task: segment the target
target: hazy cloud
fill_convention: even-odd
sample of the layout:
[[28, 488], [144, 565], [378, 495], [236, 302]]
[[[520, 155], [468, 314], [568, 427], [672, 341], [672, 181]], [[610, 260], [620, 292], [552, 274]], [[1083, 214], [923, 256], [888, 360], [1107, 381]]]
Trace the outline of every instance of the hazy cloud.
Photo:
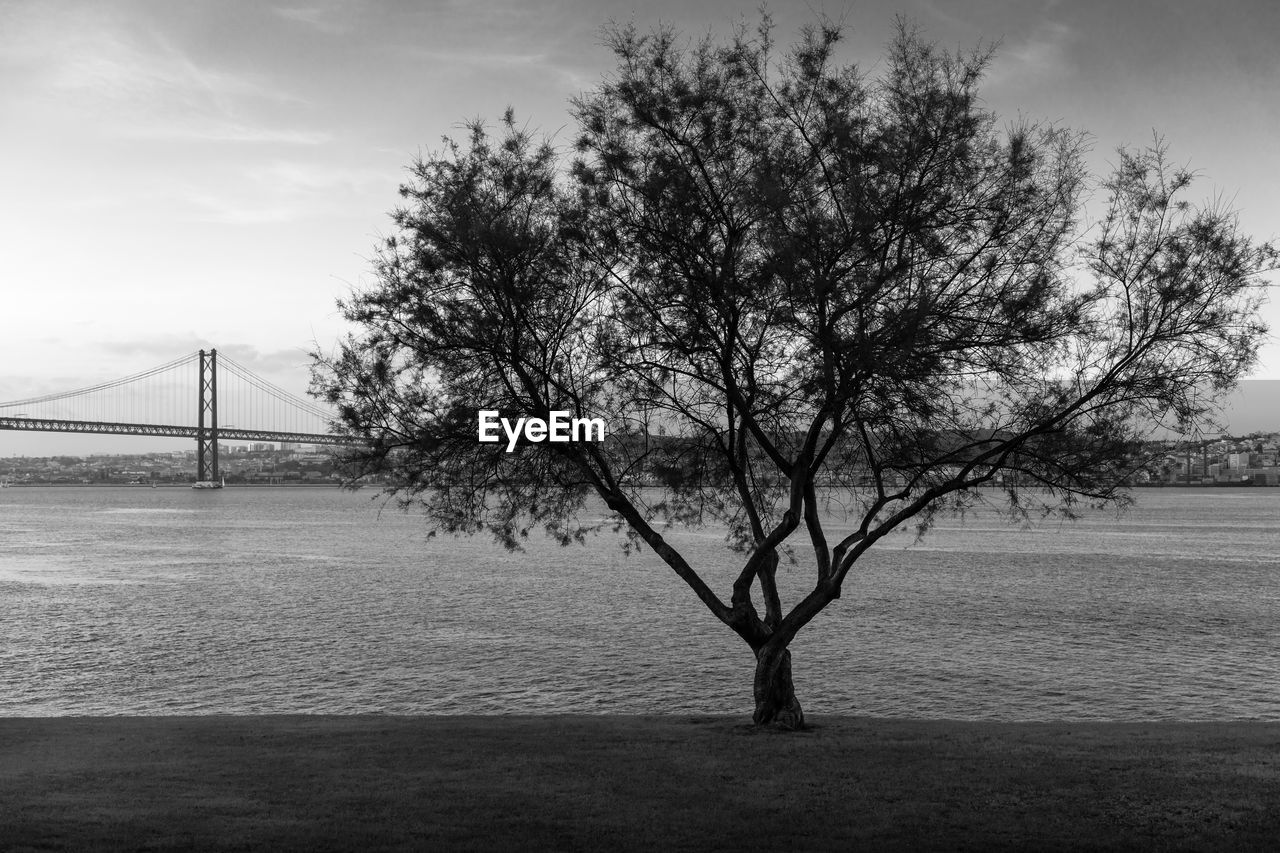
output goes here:
[[285, 223], [316, 215], [317, 211], [308, 209], [303, 204], [266, 201], [257, 197], [247, 195], [240, 198], [216, 195], [206, 192], [192, 192], [183, 199], [192, 207], [195, 220], [203, 222], [232, 225], [259, 225]]
[[262, 176], [255, 185], [234, 191], [211, 191], [205, 188], [191, 190], [180, 197], [193, 212], [198, 221], [232, 225], [261, 225], [345, 215], [351, 211], [351, 198], [377, 190], [390, 201], [398, 186], [396, 178], [358, 171], [325, 173], [323, 169], [291, 169], [278, 167], [250, 170]]
[[355, 193], [370, 190], [394, 190], [402, 181], [401, 171], [392, 173], [371, 169], [341, 167], [293, 161], [277, 160], [250, 168], [248, 172], [250, 178], [261, 186], [289, 194], [342, 191]]
[[1039, 25], [1026, 39], [1007, 45], [1006, 51], [1009, 58], [1020, 63], [1025, 70], [1041, 73], [1059, 73], [1069, 67], [1068, 48], [1075, 38], [1075, 31], [1068, 25], [1058, 22], [1046, 22]]
[[989, 85], [1042, 81], [1046, 78], [1062, 78], [1072, 75], [1074, 71], [1071, 49], [1078, 36], [1076, 30], [1065, 23], [1054, 21], [1043, 21], [1035, 26], [1027, 35], [1020, 37], [1009, 37], [1001, 42], [987, 79]]
[[233, 121], [201, 118], [162, 120], [120, 127], [118, 135], [124, 138], [139, 139], [200, 142], [222, 142], [276, 144], [303, 146], [315, 146], [331, 141], [333, 135], [323, 131], [265, 127], [249, 125]]
[[308, 375], [312, 361], [308, 351], [300, 348], [264, 350], [248, 345], [231, 344], [219, 349], [219, 353], [228, 355], [239, 364], [255, 373], [272, 374], [287, 374], [296, 378], [301, 377], [305, 379]]
[[[213, 341], [193, 332], [181, 333], [158, 333], [144, 339], [124, 341], [99, 340], [85, 345], [85, 352], [97, 355], [100, 360], [118, 366], [118, 374], [110, 378], [121, 378], [143, 372], [193, 354], [202, 349], [207, 351], [217, 349], [220, 357], [229, 358], [253, 373], [262, 375], [296, 393], [308, 385], [311, 360], [308, 350], [302, 347], [271, 349], [262, 349], [251, 345]], [[85, 383], [83, 377], [64, 388], [56, 387], [54, 391], [69, 390]], [[48, 385], [47, 380], [40, 384]]]
[[209, 348], [211, 345], [192, 332], [185, 333], [157, 333], [142, 339], [122, 341], [108, 341], [100, 340], [87, 344], [87, 350], [116, 358], [123, 357], [136, 361], [135, 369], [127, 372], [132, 373], [142, 371], [190, 354], [201, 348]]
[[134, 139], [159, 139], [315, 145], [329, 140], [328, 133], [277, 127], [272, 121], [255, 120], [254, 114], [269, 106], [276, 111], [283, 104], [302, 105], [306, 101], [271, 79], [196, 60], [171, 37], [153, 26], [135, 25], [124, 27], [106, 8], [91, 6], [68, 9], [26, 6], [9, 20], [0, 47], [11, 72], [25, 76], [30, 82], [28, 93], [41, 96], [28, 106], [45, 114], [61, 112], [65, 117], [106, 135]]
[[252, 225], [288, 222], [349, 214], [357, 197], [368, 197], [380, 200], [363, 206], [376, 210], [393, 199], [403, 178], [402, 171], [340, 166], [291, 160], [274, 160], [244, 166], [241, 179], [218, 188], [211, 185], [193, 186], [175, 197], [192, 209], [197, 220], [229, 225]]
[[313, 5], [311, 6], [300, 6], [278, 7], [272, 10], [274, 14], [285, 20], [305, 25], [314, 30], [330, 35], [341, 35], [350, 31], [349, 21], [340, 13], [340, 9], [332, 5]]

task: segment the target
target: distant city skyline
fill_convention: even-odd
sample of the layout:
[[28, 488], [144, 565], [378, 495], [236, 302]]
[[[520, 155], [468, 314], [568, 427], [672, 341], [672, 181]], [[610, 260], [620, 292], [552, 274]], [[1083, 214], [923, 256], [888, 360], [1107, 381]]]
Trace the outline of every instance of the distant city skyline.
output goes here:
[[[216, 347], [293, 394], [305, 394], [310, 350], [330, 351], [344, 331], [334, 301], [371, 280], [371, 257], [390, 220], [408, 164], [475, 116], [496, 122], [509, 104], [519, 119], [568, 148], [574, 134], [568, 99], [596, 85], [614, 64], [598, 33], [610, 19], [648, 28], [665, 21], [692, 38], [758, 20], [756, 0], [633, 4], [617, 0], [529, 3], [213, 2], [0, 0], [0, 115], [8, 155], [0, 161], [0, 223], [6, 242], [0, 262], [0, 402], [66, 390], [133, 373], [199, 349]], [[1190, 196], [1236, 207], [1243, 230], [1260, 240], [1280, 236], [1279, 60], [1280, 8], [1266, 2], [1061, 2], [876, 0], [826, 9], [849, 29], [839, 57], [875, 76], [897, 12], [904, 14], [949, 50], [1001, 42], [981, 93], [1003, 120], [1041, 119], [1090, 132], [1095, 140], [1089, 165], [1102, 174], [1119, 144], [1142, 145], [1162, 133], [1172, 159], [1203, 174]], [[0, 456], [185, 449], [190, 441], [0, 432]], [[1238, 402], [1237, 422], [1280, 429], [1276, 397], [1263, 384]], [[814, 3], [770, 3], [780, 47], [814, 19]], [[1254, 379], [1280, 381], [1280, 344], [1273, 339], [1263, 350]], [[1264, 308], [1267, 324], [1280, 330], [1280, 303]]]

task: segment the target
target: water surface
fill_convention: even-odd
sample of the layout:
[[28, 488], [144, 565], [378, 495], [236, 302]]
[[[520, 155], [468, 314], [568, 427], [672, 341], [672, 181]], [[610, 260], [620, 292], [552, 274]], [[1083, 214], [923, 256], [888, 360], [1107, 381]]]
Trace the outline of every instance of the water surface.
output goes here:
[[[655, 556], [625, 556], [611, 536], [566, 549], [535, 539], [524, 553], [508, 553], [486, 539], [427, 538], [421, 521], [362, 493], [306, 488], [176, 489], [48, 487], [0, 489], [0, 715], [259, 713], [750, 713], [751, 654]], [[856, 567], [841, 598], [802, 633], [793, 646], [798, 694], [809, 713], [976, 719], [1280, 719], [1280, 489], [1141, 490], [1136, 509], [1023, 530], [987, 513], [941, 522], [922, 543], [908, 533], [892, 537]], [[723, 593], [736, 566], [715, 529], [672, 536]], [[780, 579], [792, 602], [813, 575], [802, 554]]]

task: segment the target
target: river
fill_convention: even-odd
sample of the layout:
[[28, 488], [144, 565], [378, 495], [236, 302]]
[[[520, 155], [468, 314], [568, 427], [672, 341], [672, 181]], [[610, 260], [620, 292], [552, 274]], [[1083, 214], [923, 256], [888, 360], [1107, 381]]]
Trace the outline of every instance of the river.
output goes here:
[[[655, 556], [625, 555], [612, 535], [564, 549], [535, 537], [525, 553], [510, 553], [483, 537], [428, 539], [422, 521], [370, 493], [314, 488], [245, 488], [200, 492], [182, 488], [30, 487], [0, 490], [0, 715], [352, 713], [750, 713], [751, 654]], [[896, 533], [854, 568], [842, 597], [799, 636], [793, 646], [797, 693], [808, 714], [1003, 720], [1280, 720], [1280, 489], [1154, 489], [1138, 491], [1136, 508], [1023, 529], [988, 513], [941, 521], [924, 540]], [[735, 563], [714, 529], [673, 536], [724, 595]], [[797, 566], [782, 569], [783, 592], [794, 596], [811, 578], [802, 552]]]

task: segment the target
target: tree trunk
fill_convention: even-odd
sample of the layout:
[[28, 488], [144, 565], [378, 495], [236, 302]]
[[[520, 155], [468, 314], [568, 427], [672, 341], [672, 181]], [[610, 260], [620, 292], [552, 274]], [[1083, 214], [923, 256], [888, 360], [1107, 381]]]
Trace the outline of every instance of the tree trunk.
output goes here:
[[792, 679], [791, 656], [787, 647], [777, 648], [767, 644], [756, 651], [757, 661], [754, 682], [755, 710], [753, 716], [754, 724], [792, 730], [804, 728], [804, 715], [795, 693]]

